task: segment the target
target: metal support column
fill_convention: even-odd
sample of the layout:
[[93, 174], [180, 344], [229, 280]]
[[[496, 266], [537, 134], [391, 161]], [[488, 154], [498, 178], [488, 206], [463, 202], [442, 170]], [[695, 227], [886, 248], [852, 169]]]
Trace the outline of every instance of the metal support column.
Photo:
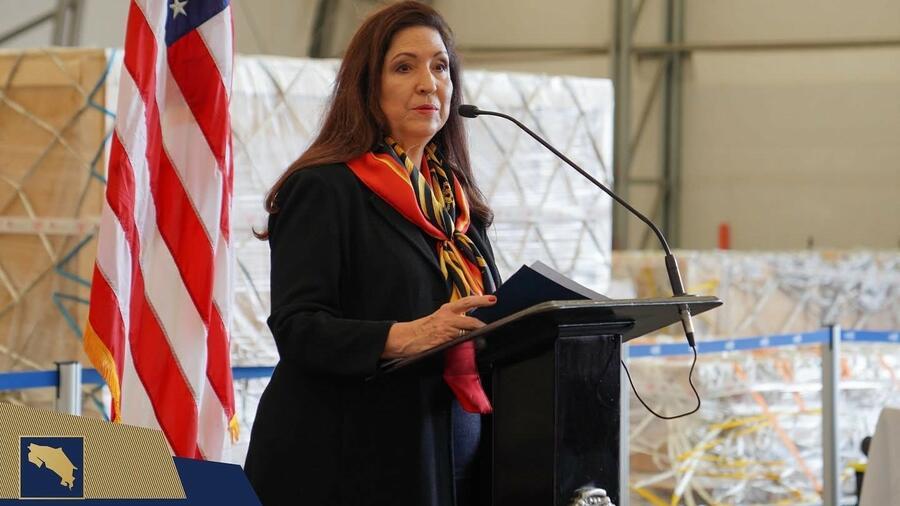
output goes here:
[[69, 6], [69, 22], [66, 40], [66, 45], [70, 47], [77, 47], [81, 42], [81, 30], [84, 0], [71, 0]]
[[74, 415], [81, 415], [82, 409], [81, 399], [82, 367], [80, 363], [76, 361], [68, 362], [57, 362], [57, 369], [59, 376], [59, 382], [57, 387], [56, 406], [56, 411]]
[[48, 43], [56, 46], [77, 46], [81, 39], [81, 25], [84, 0], [57, 0], [55, 6], [48, 11], [5, 32], [0, 34], [0, 45], [47, 23], [52, 24], [51, 37]]
[[64, 37], [66, 25], [66, 20], [69, 1], [67, 0], [57, 0], [57, 5], [54, 17], [52, 40], [52, 45], [57, 46], [62, 46], [64, 43]]
[[316, 7], [311, 34], [311, 39], [309, 49], [309, 56], [313, 58], [324, 58], [329, 56], [330, 47], [329, 42], [334, 31], [336, 20], [336, 11], [338, 2], [331, 0], [318, 0]]
[[[614, 20], [613, 63], [614, 100], [613, 157], [614, 191], [625, 200], [630, 199], [628, 190], [630, 161], [629, 153], [630, 143], [631, 62], [632, 31], [633, 21], [631, 0], [616, 0]], [[613, 220], [613, 249], [624, 249], [628, 248], [628, 213], [623, 207], [615, 204], [612, 206]]]
[[[678, 246], [680, 241], [681, 162], [682, 100], [682, 63], [683, 53], [673, 52], [667, 55], [665, 79], [663, 97], [662, 174], [664, 183], [660, 189], [662, 193], [661, 206], [662, 229], [672, 246]], [[667, 0], [667, 17], [666, 38], [667, 44], [682, 44], [684, 37], [684, 0]]]
[[823, 488], [822, 492], [823, 504], [827, 506], [836, 506], [840, 504], [840, 462], [838, 436], [839, 430], [839, 422], [838, 415], [840, 408], [839, 390], [840, 380], [840, 353], [841, 329], [839, 325], [831, 325], [829, 329], [829, 339], [822, 347], [822, 436], [823, 458]]

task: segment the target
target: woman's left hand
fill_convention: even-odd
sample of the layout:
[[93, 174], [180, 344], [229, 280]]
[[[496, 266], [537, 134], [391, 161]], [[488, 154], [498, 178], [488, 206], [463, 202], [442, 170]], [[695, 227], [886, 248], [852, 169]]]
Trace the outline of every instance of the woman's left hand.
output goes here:
[[496, 303], [496, 297], [492, 295], [485, 296], [469, 296], [444, 304], [436, 311], [430, 315], [410, 322], [397, 322], [390, 329], [382, 357], [387, 359], [408, 357], [422, 352], [461, 336], [467, 332], [479, 329], [485, 325], [481, 320], [465, 315], [468, 311], [480, 307], [490, 306]]

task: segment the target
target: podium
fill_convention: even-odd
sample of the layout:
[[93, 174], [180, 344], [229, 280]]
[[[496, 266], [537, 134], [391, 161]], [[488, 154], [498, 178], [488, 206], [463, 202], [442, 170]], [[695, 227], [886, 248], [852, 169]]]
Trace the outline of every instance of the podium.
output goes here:
[[678, 309], [686, 304], [695, 316], [722, 304], [717, 297], [685, 296], [655, 299], [551, 301], [538, 304], [493, 322], [476, 331], [415, 356], [383, 363], [378, 375], [413, 367], [422, 360], [466, 340], [475, 340], [478, 360], [494, 410], [491, 422], [485, 426], [484, 436], [490, 437], [490, 493], [492, 506], [562, 506], [571, 504], [577, 490], [586, 486], [605, 489], [613, 502], [619, 505], [622, 479], [627, 485], [627, 477], [620, 476], [620, 465], [629, 455], [620, 455], [621, 404], [620, 363], [622, 343], [680, 321]]

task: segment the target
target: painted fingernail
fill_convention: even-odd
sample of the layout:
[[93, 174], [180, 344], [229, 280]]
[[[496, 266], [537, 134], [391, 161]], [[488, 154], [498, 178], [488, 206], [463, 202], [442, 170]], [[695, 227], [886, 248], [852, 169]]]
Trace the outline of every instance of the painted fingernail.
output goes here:
[[488, 297], [488, 300], [491, 302], [495, 302], [497, 300], [496, 296], [491, 295], [491, 296]]

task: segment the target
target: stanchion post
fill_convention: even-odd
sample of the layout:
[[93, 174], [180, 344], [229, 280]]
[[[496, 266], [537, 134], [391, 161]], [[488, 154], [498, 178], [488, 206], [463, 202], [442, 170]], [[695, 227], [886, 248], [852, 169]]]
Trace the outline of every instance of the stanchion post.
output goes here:
[[840, 355], [841, 329], [839, 325], [829, 325], [829, 337], [822, 347], [822, 435], [823, 457], [823, 504], [827, 506], [836, 506], [840, 504], [840, 464], [838, 439], [839, 427], [838, 415], [840, 406], [839, 396], [840, 376]]
[[[620, 408], [619, 439], [619, 501], [617, 506], [629, 506], [630, 498], [630, 426], [630, 384], [625, 374], [624, 368], [620, 368]], [[628, 363], [630, 345], [623, 342], [620, 346], [620, 358], [623, 362]]]
[[57, 386], [56, 409], [59, 412], [75, 415], [81, 415], [82, 407], [81, 389], [82, 379], [82, 367], [79, 361], [70, 361], [68, 362], [57, 362], [57, 369], [59, 377], [59, 381]]

